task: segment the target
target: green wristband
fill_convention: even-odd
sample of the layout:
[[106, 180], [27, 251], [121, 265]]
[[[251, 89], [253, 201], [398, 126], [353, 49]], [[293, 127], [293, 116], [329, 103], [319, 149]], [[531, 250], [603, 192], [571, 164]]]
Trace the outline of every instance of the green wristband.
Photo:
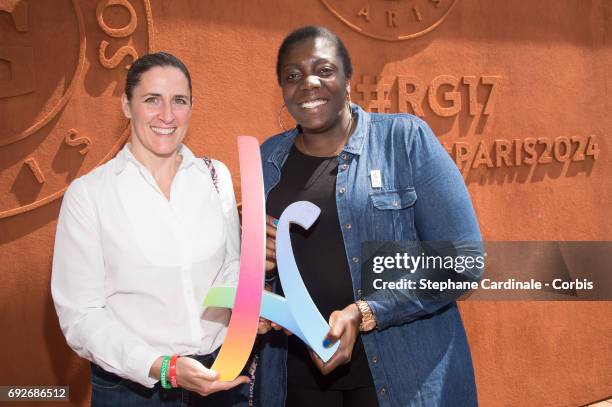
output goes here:
[[167, 382], [167, 377], [168, 369], [171, 358], [170, 356], [165, 356], [163, 360], [161, 365], [160, 376], [161, 384], [164, 389], [171, 389], [172, 387], [171, 383]]

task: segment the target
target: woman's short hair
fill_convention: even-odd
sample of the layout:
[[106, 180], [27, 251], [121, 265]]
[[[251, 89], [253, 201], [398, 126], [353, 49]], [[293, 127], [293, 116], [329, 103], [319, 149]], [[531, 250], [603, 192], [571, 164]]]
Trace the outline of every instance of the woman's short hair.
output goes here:
[[192, 87], [191, 78], [188, 69], [180, 59], [170, 53], [162, 52], [156, 52], [158, 53], [147, 54], [137, 59], [131, 66], [128, 71], [125, 84], [125, 93], [129, 102], [131, 100], [134, 88], [139, 84], [142, 74], [155, 67], [165, 67], [169, 66], [177, 68], [184, 74], [188, 81], [190, 96], [192, 92]]
[[345, 76], [350, 79], [353, 72], [351, 59], [344, 43], [337, 35], [325, 27], [311, 25], [299, 28], [287, 35], [280, 46], [277, 57], [276, 71], [278, 83], [281, 84], [281, 70], [284, 59], [292, 47], [292, 46], [305, 40], [316, 38], [324, 38], [334, 45], [338, 56], [341, 60], [343, 64]]

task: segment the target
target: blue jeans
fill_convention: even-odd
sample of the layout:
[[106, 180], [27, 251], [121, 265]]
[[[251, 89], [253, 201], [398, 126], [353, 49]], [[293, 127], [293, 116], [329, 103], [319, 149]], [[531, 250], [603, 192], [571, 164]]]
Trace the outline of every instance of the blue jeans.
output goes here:
[[[141, 385], [108, 372], [92, 363], [91, 367], [92, 375], [92, 388], [91, 407], [123, 407], [156, 406], [173, 407], [196, 406], [210, 407], [235, 406], [249, 406], [249, 385], [241, 385], [231, 390], [218, 392], [205, 397], [198, 394], [181, 388], [163, 389], [159, 382], [152, 388], [148, 388]], [[194, 358], [210, 368], [214, 359], [213, 355], [197, 356]]]

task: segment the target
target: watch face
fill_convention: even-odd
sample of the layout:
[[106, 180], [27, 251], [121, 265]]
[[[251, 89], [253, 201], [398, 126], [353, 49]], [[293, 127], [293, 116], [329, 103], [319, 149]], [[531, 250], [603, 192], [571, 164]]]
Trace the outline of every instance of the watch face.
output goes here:
[[320, 0], [331, 13], [335, 15], [338, 19], [355, 31], [372, 38], [389, 41], [399, 41], [419, 37], [431, 31], [443, 22], [455, 4], [456, 0], [375, 0], [367, 2], [360, 0]]
[[0, 2], [0, 218], [11, 216], [31, 210], [61, 197], [70, 181], [112, 157], [123, 144], [129, 133], [128, 124], [121, 111], [120, 98], [123, 91], [127, 69], [134, 59], [152, 50], [152, 17], [148, 0], [101, 0], [97, 1], [61, 0], [46, 1], [22, 0]]

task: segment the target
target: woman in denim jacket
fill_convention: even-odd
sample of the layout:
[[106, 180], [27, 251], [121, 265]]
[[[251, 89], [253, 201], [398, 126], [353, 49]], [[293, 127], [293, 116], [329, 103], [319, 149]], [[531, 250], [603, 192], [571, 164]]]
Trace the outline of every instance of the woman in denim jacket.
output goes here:
[[[430, 242], [436, 253], [454, 258], [482, 256], [481, 235], [467, 189], [458, 170], [427, 124], [418, 118], [407, 114], [372, 114], [350, 103], [351, 60], [345, 46], [337, 36], [323, 27], [309, 26], [297, 30], [286, 37], [278, 52], [277, 75], [287, 110], [298, 123], [297, 127], [268, 139], [261, 147], [269, 223], [268, 260], [274, 264], [274, 221], [291, 202], [309, 200], [322, 209], [320, 218], [307, 232], [293, 225], [291, 235], [296, 261], [305, 284], [324, 317], [330, 319], [329, 341], [341, 341], [338, 350], [325, 364], [298, 340], [273, 330], [263, 337], [259, 375], [260, 402], [264, 406], [424, 406], [471, 406], [477, 404], [473, 370], [468, 343], [455, 301], [465, 290], [448, 291], [405, 289], [367, 290], [362, 283], [362, 266], [368, 259], [363, 257], [362, 244], [369, 241]], [[436, 269], [433, 275], [421, 270], [405, 276], [428, 276], [440, 281], [478, 282], [482, 274], [481, 262], [459, 269], [449, 267]], [[426, 250], [417, 242], [416, 256]]]

